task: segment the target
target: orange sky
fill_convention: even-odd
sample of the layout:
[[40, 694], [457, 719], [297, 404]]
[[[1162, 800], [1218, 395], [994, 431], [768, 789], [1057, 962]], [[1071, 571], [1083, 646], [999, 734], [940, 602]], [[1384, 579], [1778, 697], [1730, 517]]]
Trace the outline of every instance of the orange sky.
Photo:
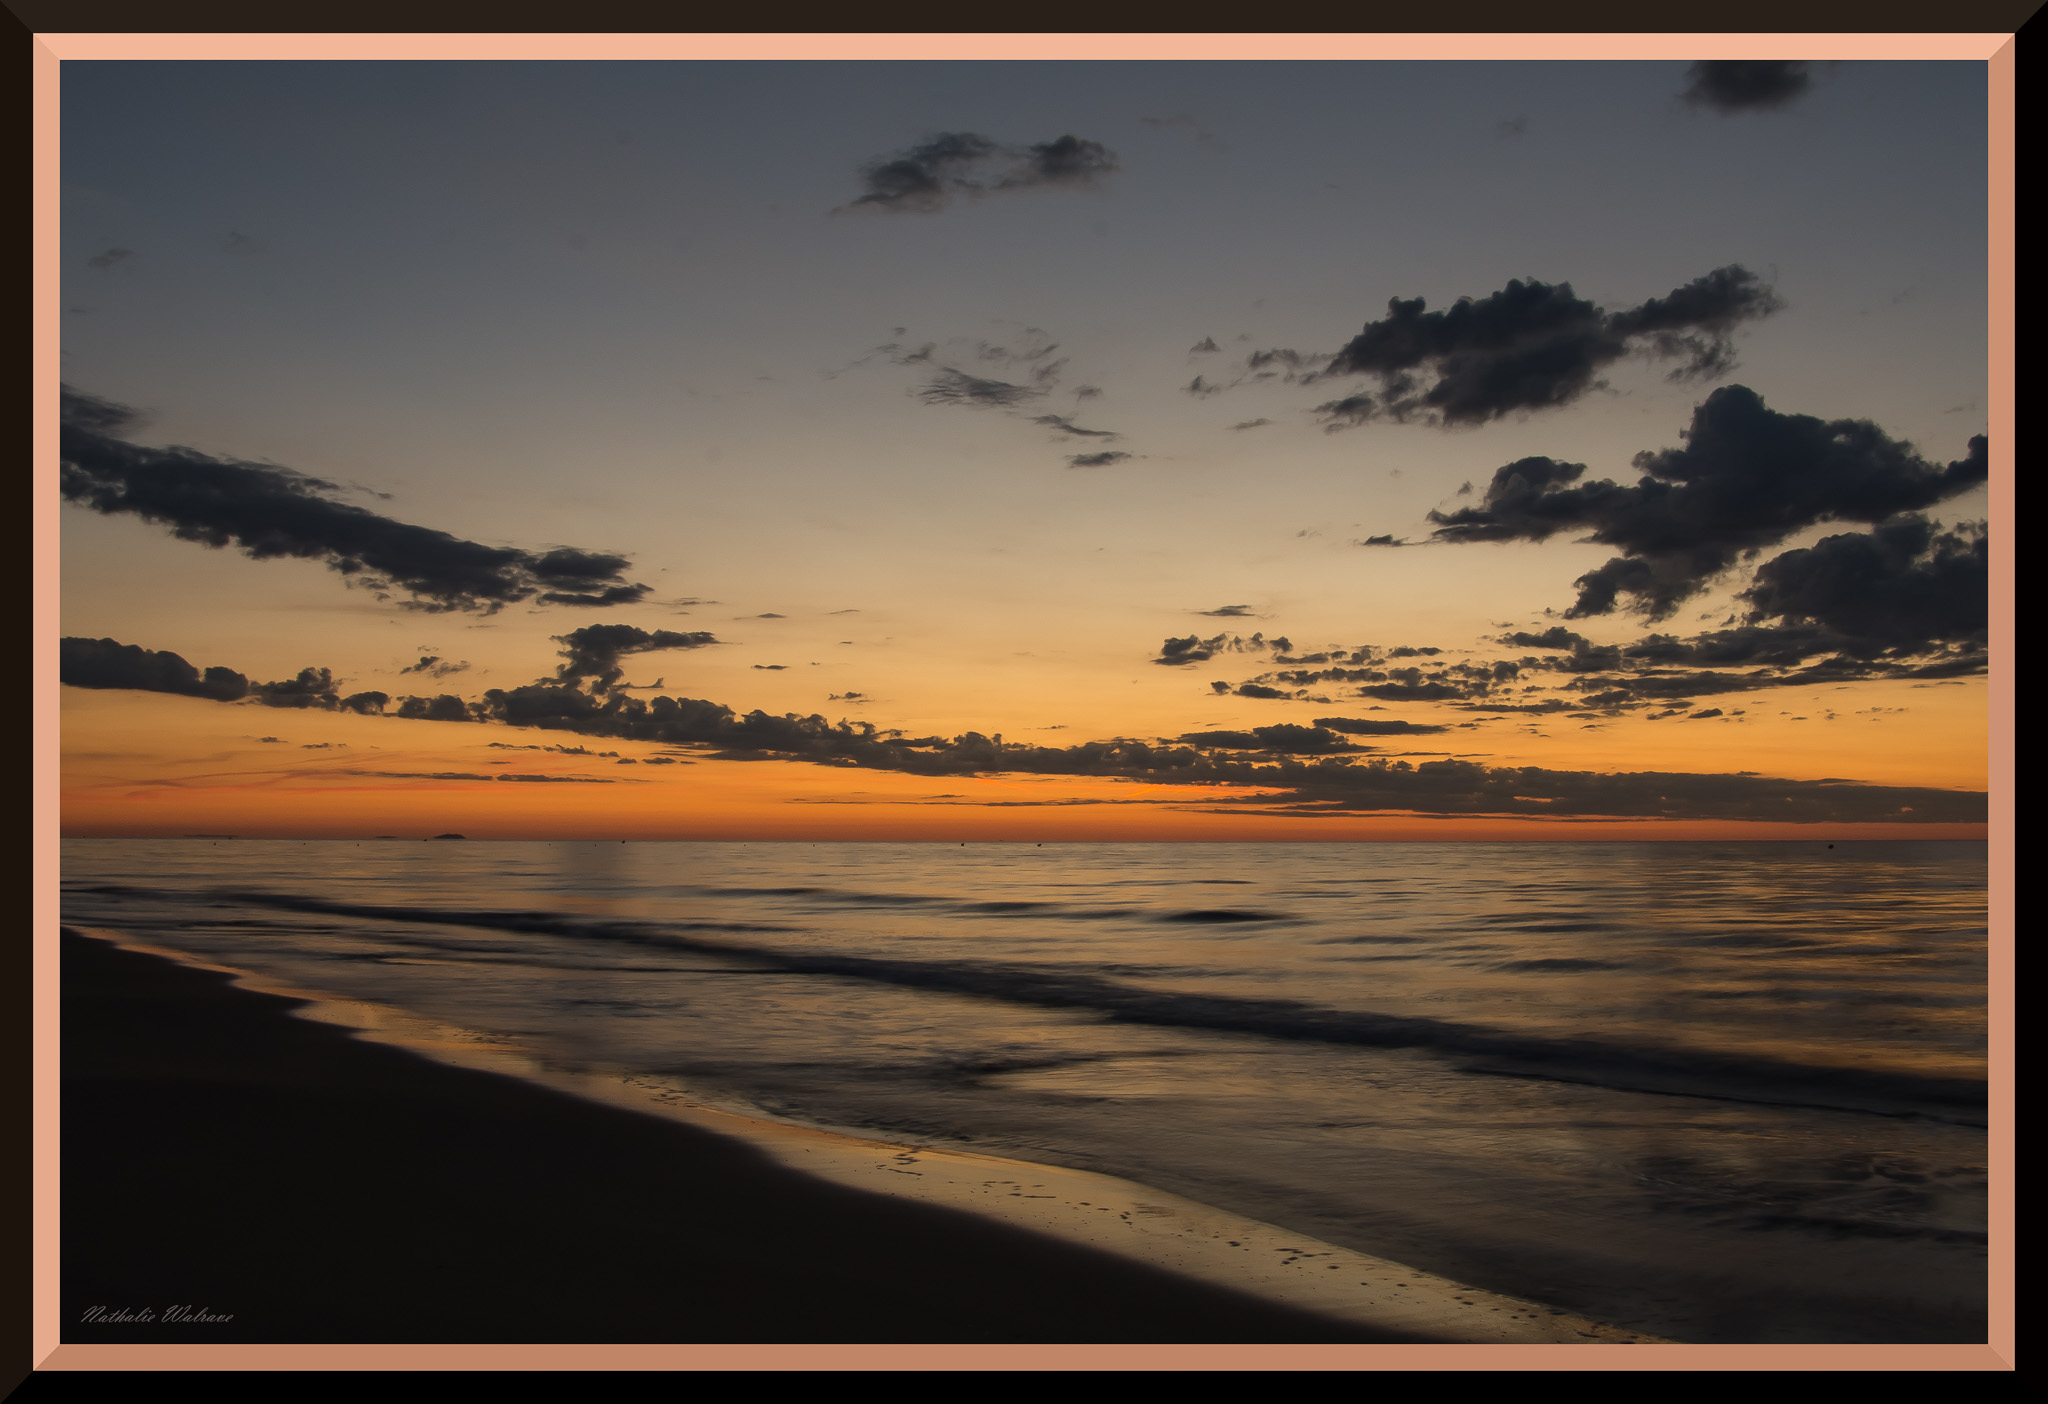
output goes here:
[[[340, 699], [604, 684], [558, 673], [576, 631], [598, 624], [716, 637], [617, 657], [633, 698], [661, 695], [946, 739], [973, 732], [1040, 747], [1195, 736], [1237, 762], [1253, 729], [1347, 722], [1313, 744], [1401, 764], [1709, 778], [1923, 790], [1841, 812], [1904, 815], [1988, 785], [1989, 691], [1965, 563], [1993, 501], [1972, 439], [1990, 426], [1982, 63], [1845, 64], [1767, 110], [1699, 100], [1681, 63], [1235, 64], [930, 65], [885, 91], [865, 64], [412, 66], [164, 63], [66, 64], [61, 270], [70, 503], [60, 508], [63, 631], [244, 674], [250, 699], [217, 703], [104, 672], [62, 690], [64, 832], [768, 838], [1560, 838], [1982, 834], [1982, 824], [1481, 818], [1406, 813], [1285, 818], [1204, 789], [1074, 775], [907, 774], [873, 754], [840, 764], [712, 759], [703, 745], [353, 714]], [[1579, 663], [1658, 638], [1703, 660], [1746, 627], [1779, 639], [1777, 661]], [[971, 179], [920, 142], [969, 129], [1006, 164]], [[310, 711], [256, 700], [304, 668], [331, 670], [335, 690]], [[517, 573], [559, 553], [588, 560], [588, 594]], [[1791, 676], [1806, 667], [1860, 680], [1723, 689], [1728, 669]], [[1091, 153], [1085, 171], [1031, 164], [1062, 131]], [[1325, 654], [1373, 677], [1278, 681]], [[1210, 656], [1175, 666], [1168, 640], [1221, 639]], [[923, 171], [915, 199], [891, 195], [885, 171]], [[1926, 515], [1927, 542], [1878, 549]]]

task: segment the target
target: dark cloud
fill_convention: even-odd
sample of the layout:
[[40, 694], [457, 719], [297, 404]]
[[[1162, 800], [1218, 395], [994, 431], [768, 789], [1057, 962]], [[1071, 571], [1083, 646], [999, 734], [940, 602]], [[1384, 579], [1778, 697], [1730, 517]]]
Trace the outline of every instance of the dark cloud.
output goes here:
[[[1782, 305], [1771, 290], [1744, 268], [1729, 265], [1637, 307], [1610, 312], [1574, 294], [1570, 285], [1515, 280], [1484, 299], [1463, 298], [1445, 311], [1426, 312], [1423, 298], [1390, 300], [1387, 318], [1369, 324], [1321, 368], [1291, 378], [1376, 377], [1379, 393], [1356, 393], [1316, 407], [1327, 428], [1338, 429], [1381, 419], [1452, 426], [1481, 424], [1517, 411], [1566, 406], [1600, 385], [1599, 372], [1630, 354], [1678, 362], [1672, 379], [1719, 376], [1733, 366], [1732, 333], [1739, 324], [1768, 315]], [[1272, 351], [1266, 358], [1290, 357], [1305, 367], [1314, 358]]]
[[1202, 340], [1189, 348], [1189, 355], [1218, 353], [1221, 349], [1212, 337], [1204, 337]]
[[693, 649], [719, 643], [710, 632], [651, 631], [624, 624], [599, 624], [581, 628], [556, 638], [565, 661], [557, 671], [557, 680], [573, 684], [585, 678], [592, 679], [592, 691], [601, 694], [613, 688], [623, 678], [622, 658], [629, 655], [676, 649]]
[[112, 247], [88, 259], [87, 262], [90, 267], [104, 271], [133, 256], [133, 251], [123, 247]]
[[[1861, 785], [1839, 780], [1789, 781], [1759, 776], [1652, 773], [1612, 775], [1521, 767], [1489, 767], [1463, 760], [1420, 762], [1336, 756], [1258, 761], [1221, 758], [1189, 746], [1118, 740], [1046, 748], [971, 732], [952, 738], [909, 739], [862, 724], [754, 712], [742, 717], [710, 702], [662, 697], [647, 701], [618, 697], [551, 708], [559, 720], [545, 723], [615, 737], [697, 745], [725, 758], [768, 755], [929, 775], [1000, 773], [1118, 777], [1168, 783], [1280, 788], [1279, 794], [1238, 796], [1225, 801], [1237, 812], [1278, 812], [1299, 815], [1392, 812], [1570, 817], [1762, 819], [1799, 822], [1856, 821], [1983, 822], [1986, 798], [1978, 792]], [[504, 694], [492, 693], [485, 703], [494, 717], [505, 718]]]
[[1241, 422], [1228, 427], [1233, 431], [1242, 431], [1270, 425], [1273, 421], [1266, 418], [1259, 418]]
[[127, 689], [183, 695], [224, 702], [251, 701], [277, 708], [363, 711], [383, 693], [361, 693], [344, 701], [338, 696], [330, 669], [308, 667], [291, 679], [273, 682], [254, 682], [235, 670], [213, 666], [202, 673], [178, 654], [148, 650], [107, 639], [70, 637], [60, 640], [60, 683], [92, 689]]
[[466, 661], [451, 663], [437, 655], [422, 655], [417, 663], [398, 670], [401, 675], [416, 674], [439, 679], [467, 670], [471, 665]]
[[251, 684], [251, 695], [264, 705], [285, 708], [315, 708], [323, 710], [338, 710], [341, 704], [330, 669], [307, 667], [293, 679], [277, 682]]
[[1930, 506], [1985, 481], [1988, 449], [1982, 435], [1970, 440], [1966, 457], [1942, 466], [1928, 461], [1866, 420], [1826, 420], [1773, 411], [1747, 386], [1717, 389], [1696, 409], [1683, 447], [1636, 455], [1634, 465], [1646, 475], [1628, 488], [1608, 480], [1581, 482], [1585, 465], [1528, 457], [1497, 470], [1479, 506], [1429, 514], [1437, 541], [1543, 540], [1565, 530], [1586, 530], [1588, 540], [1616, 547], [1623, 553], [1577, 581], [1579, 596], [1567, 619], [1610, 613], [1623, 595], [1651, 619], [1663, 619], [1747, 553], [1757, 552], [1808, 526], [1827, 521], [1875, 522]]
[[[944, 350], [935, 342], [907, 351], [893, 343], [876, 349], [897, 365], [922, 370], [925, 378], [910, 392], [927, 404], [989, 410], [1020, 418], [1064, 436], [1112, 442], [1123, 437], [1119, 432], [1078, 425], [1069, 414], [1031, 413], [1059, 384], [1068, 360], [1054, 355], [1059, 347], [1040, 329], [1029, 326], [1008, 343], [950, 341]], [[1072, 391], [1077, 400], [1100, 394], [1094, 387], [1082, 386]], [[991, 367], [1001, 367], [1008, 379], [986, 373]]]
[[978, 377], [954, 369], [942, 367], [915, 393], [927, 403], [963, 405], [986, 408], [1011, 408], [1042, 396], [1042, 389]]
[[1702, 61], [1693, 63], [1687, 70], [1688, 85], [1681, 96], [1690, 104], [1709, 107], [1723, 113], [1782, 108], [1808, 91], [1812, 83], [1808, 63], [1800, 61], [1747, 61]]
[[384, 692], [371, 690], [354, 694], [340, 699], [340, 709], [363, 715], [381, 715], [392, 699]]
[[615, 751], [592, 751], [582, 746], [518, 744], [498, 742], [485, 743], [487, 748], [494, 749], [537, 751], [579, 756], [590, 756], [600, 758], [616, 758], [619, 753]]
[[343, 775], [371, 778], [419, 779], [451, 781], [491, 781], [494, 777], [490, 775], [465, 772], [407, 772], [353, 768], [337, 768], [306, 772], [322, 776]]
[[1286, 640], [1277, 638], [1269, 641], [1261, 634], [1255, 634], [1248, 639], [1232, 634], [1221, 633], [1206, 639], [1193, 635], [1182, 638], [1163, 639], [1159, 655], [1149, 661], [1166, 666], [1176, 666], [1204, 661], [1224, 652], [1260, 652], [1275, 648], [1285, 649]]
[[442, 694], [433, 698], [410, 696], [400, 699], [396, 715], [401, 718], [437, 721], [471, 722], [478, 719], [469, 703], [452, 694]]
[[1049, 187], [1085, 188], [1117, 168], [1115, 155], [1100, 143], [1071, 135], [1021, 148], [1003, 145], [977, 133], [941, 133], [902, 153], [867, 163], [860, 172], [866, 190], [843, 209], [849, 211], [866, 209], [900, 213], [931, 213], [942, 210], [957, 197], [978, 198], [985, 195]]
[[1401, 547], [1413, 544], [1396, 538], [1390, 534], [1385, 534], [1366, 538], [1355, 543], [1360, 546], [1373, 547]]
[[1207, 617], [1257, 617], [1248, 605], [1228, 605], [1208, 610], [1194, 612]]
[[1114, 431], [1108, 431], [1084, 428], [1076, 425], [1067, 417], [1056, 415], [1043, 415], [1033, 418], [1032, 423], [1053, 428], [1068, 435], [1097, 438], [1115, 439], [1123, 437]]
[[869, 162], [860, 173], [867, 190], [846, 208], [929, 213], [945, 207], [956, 193], [981, 193], [984, 188], [967, 174], [999, 151], [997, 144], [974, 133], [942, 133], [898, 155]]
[[1443, 725], [1420, 724], [1401, 720], [1367, 720], [1331, 717], [1314, 719], [1314, 726], [1351, 735], [1370, 735], [1374, 736], [1431, 734], [1444, 732], [1450, 728]]
[[1020, 162], [998, 178], [994, 188], [998, 190], [1020, 190], [1043, 186], [1086, 187], [1094, 184], [1098, 178], [1117, 169], [1115, 156], [1102, 143], [1069, 135], [1027, 147]]
[[1066, 460], [1071, 468], [1090, 468], [1107, 466], [1133, 459], [1133, 454], [1121, 451], [1106, 451], [1094, 453], [1073, 455]]
[[1288, 724], [1254, 727], [1248, 731], [1219, 730], [1188, 733], [1177, 738], [1179, 744], [1208, 748], [1254, 751], [1291, 755], [1324, 755], [1360, 751], [1359, 747], [1346, 742], [1332, 730]]
[[135, 422], [133, 411], [67, 388], [64, 392], [60, 487], [66, 499], [107, 515], [128, 513], [168, 527], [174, 536], [218, 549], [236, 545], [253, 559], [291, 558], [320, 560], [352, 582], [377, 591], [409, 593], [408, 607], [430, 610], [494, 610], [529, 597], [556, 604], [600, 606], [634, 602], [650, 589], [621, 579], [628, 558], [564, 548], [541, 552], [486, 546], [431, 529], [409, 525], [332, 498], [339, 485], [279, 466], [218, 458], [187, 448], [145, 449], [115, 437]]
[[549, 783], [616, 783], [615, 779], [608, 777], [601, 778], [595, 777], [539, 774], [521, 774], [503, 773], [492, 777], [498, 782]]
[[218, 701], [235, 701], [249, 696], [250, 682], [243, 674], [223, 667], [207, 668], [203, 674], [177, 653], [152, 651], [106, 638], [67, 637], [60, 640], [60, 683], [88, 689], [130, 689], [206, 698]]
[[1561, 626], [1554, 626], [1540, 634], [1521, 632], [1512, 633], [1502, 638], [1501, 642], [1514, 646], [1531, 648], [1568, 649], [1588, 643], [1583, 637]]
[[1758, 567], [1754, 584], [1739, 595], [1759, 617], [1815, 626], [1842, 637], [1846, 652], [1868, 656], [1881, 652], [1919, 653], [1939, 644], [1983, 643], [1988, 626], [1988, 544], [1983, 530], [1973, 527], [1944, 531], [1918, 514], [1906, 514], [1878, 525], [1872, 532], [1829, 536], [1812, 547], [1784, 553]]
[[[753, 712], [743, 716], [708, 700], [659, 696], [644, 700], [616, 690], [603, 695], [558, 680], [493, 690], [472, 704], [452, 696], [404, 699], [399, 714], [536, 727], [597, 737], [691, 748], [717, 759], [779, 758], [934, 776], [983, 774], [1070, 775], [1219, 788], [1217, 811], [1307, 816], [1352, 814], [1491, 815], [1554, 818], [1724, 819], [1805, 822], [1984, 822], [1988, 809], [1982, 792], [1864, 785], [1836, 779], [1790, 781], [1751, 774], [1595, 773], [1484, 765], [1455, 759], [1419, 762], [1358, 755], [1328, 727], [1278, 727], [1214, 734], [1260, 741], [1267, 760], [1229, 754], [1244, 747], [1215, 741], [1201, 746], [1115, 739], [1061, 747], [1005, 742], [999, 734], [911, 738], [863, 723]], [[1496, 713], [1554, 711], [1567, 703], [1491, 705]], [[538, 777], [541, 782], [576, 782], [580, 777]]]

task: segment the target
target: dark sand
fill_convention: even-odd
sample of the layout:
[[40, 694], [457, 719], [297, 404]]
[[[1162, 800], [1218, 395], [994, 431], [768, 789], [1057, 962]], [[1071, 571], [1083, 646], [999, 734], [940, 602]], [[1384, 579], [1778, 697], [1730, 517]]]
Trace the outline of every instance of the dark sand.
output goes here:
[[[62, 1339], [66, 1342], [460, 1343], [1102, 1343], [1406, 1341], [1199, 1283], [961, 1213], [841, 1188], [783, 1168], [748, 1146], [692, 1127], [586, 1101], [497, 1074], [455, 1068], [288, 1014], [302, 1002], [235, 988], [227, 978], [67, 932], [62, 937]], [[155, 1312], [156, 1322], [85, 1324], [93, 1308]], [[165, 1321], [172, 1306], [233, 1318], [225, 1322]]]

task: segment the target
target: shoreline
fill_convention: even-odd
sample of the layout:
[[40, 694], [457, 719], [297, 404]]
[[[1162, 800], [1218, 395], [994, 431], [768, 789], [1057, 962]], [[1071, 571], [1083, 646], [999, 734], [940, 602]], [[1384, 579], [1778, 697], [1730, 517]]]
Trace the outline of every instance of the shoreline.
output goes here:
[[[1574, 1343], [1654, 1341], [1535, 1303], [1500, 1297], [1114, 1177], [950, 1149], [892, 1143], [722, 1110], [645, 1077], [550, 1068], [514, 1046], [393, 1009], [284, 987], [114, 932], [65, 928], [65, 1204], [112, 1202], [108, 1208], [65, 1212], [64, 1340], [79, 1340], [406, 1341], [1217, 1342]], [[236, 1323], [82, 1323], [85, 1310], [151, 1306], [148, 1262], [175, 1303], [223, 1314], [235, 1262], [276, 1272], [290, 1256], [223, 1226], [198, 1243], [124, 1204], [110, 1160], [166, 1165], [225, 1226], [240, 1218], [231, 1187], [202, 1188], [210, 1175], [247, 1188], [246, 1160], [263, 1161], [301, 1193], [267, 1198], [295, 1238], [321, 1240], [324, 1199], [364, 1199], [341, 1216], [358, 1224], [356, 1251], [414, 1257], [422, 1234], [443, 1244], [434, 1262], [448, 1292], [381, 1307], [359, 1299], [367, 1269], [295, 1272], [299, 1290], [327, 1298], [317, 1310], [272, 1307]], [[502, 1219], [461, 1230], [404, 1188], [445, 1183], [449, 1176], [492, 1182]], [[564, 1243], [555, 1228], [515, 1213], [544, 1189], [571, 1221], [600, 1218], [619, 1235]], [[599, 1298], [555, 1309], [595, 1335], [550, 1334], [545, 1286], [579, 1270]], [[442, 1123], [485, 1121], [447, 1142], [404, 1111], [424, 1100]], [[385, 1143], [380, 1176], [343, 1175], [368, 1140]], [[165, 1275], [220, 1281], [212, 1303], [172, 1288]], [[390, 1155], [395, 1116], [417, 1156]], [[220, 1271], [188, 1265], [211, 1250], [227, 1258]], [[524, 1270], [482, 1272], [482, 1263], [511, 1257]], [[559, 1144], [572, 1129], [583, 1138], [582, 1155]], [[495, 1160], [478, 1161], [484, 1142], [503, 1147]]]

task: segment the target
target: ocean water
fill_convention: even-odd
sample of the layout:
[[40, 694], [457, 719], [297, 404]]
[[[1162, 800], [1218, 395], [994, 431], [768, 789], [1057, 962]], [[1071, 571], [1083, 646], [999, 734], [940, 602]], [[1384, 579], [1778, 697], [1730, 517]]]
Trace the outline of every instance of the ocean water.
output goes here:
[[752, 1114], [1115, 1174], [1371, 1254], [1670, 1339], [1707, 1342], [1982, 1341], [1986, 1326], [1986, 854], [1982, 843], [912, 844], [74, 840], [64, 846], [64, 917], [344, 999], [373, 1001], [515, 1041], [557, 1067], [622, 1071]]

